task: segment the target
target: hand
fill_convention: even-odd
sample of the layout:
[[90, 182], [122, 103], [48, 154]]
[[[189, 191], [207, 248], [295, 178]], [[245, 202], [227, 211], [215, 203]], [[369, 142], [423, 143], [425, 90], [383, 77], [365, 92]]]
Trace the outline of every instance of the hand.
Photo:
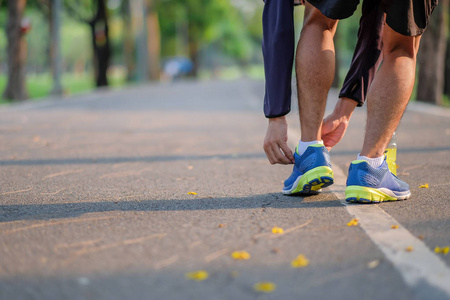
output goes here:
[[294, 6], [299, 5], [305, 5], [305, 0], [294, 0]]
[[348, 127], [349, 121], [354, 109], [357, 105], [356, 101], [346, 98], [341, 98], [338, 102], [333, 112], [327, 117], [323, 120], [322, 129], [322, 135], [321, 137], [327, 149], [329, 150], [337, 144], [343, 137]]
[[271, 164], [291, 164], [295, 162], [292, 151], [287, 144], [288, 137], [287, 136], [287, 132], [288, 124], [287, 126], [286, 116], [275, 118], [270, 118], [264, 142], [264, 150], [268, 159]]

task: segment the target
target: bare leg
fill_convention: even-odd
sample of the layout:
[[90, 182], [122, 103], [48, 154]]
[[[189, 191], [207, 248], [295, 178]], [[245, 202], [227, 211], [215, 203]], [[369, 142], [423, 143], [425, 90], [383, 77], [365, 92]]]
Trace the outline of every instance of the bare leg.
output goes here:
[[385, 25], [383, 36], [383, 63], [376, 75], [367, 95], [368, 113], [365, 137], [361, 155], [371, 158], [382, 156], [388, 143], [399, 123], [411, 95], [413, 89], [415, 78], [416, 57], [420, 41], [420, 37], [412, 37], [404, 36], [394, 31], [387, 25]]
[[335, 53], [333, 39], [337, 25], [337, 21], [327, 18], [317, 9], [306, 1], [305, 10], [305, 16], [304, 25], [298, 45], [296, 55], [296, 69], [301, 130], [301, 140], [305, 142], [316, 140], [321, 140], [321, 129], [328, 92], [333, 82], [335, 63]]

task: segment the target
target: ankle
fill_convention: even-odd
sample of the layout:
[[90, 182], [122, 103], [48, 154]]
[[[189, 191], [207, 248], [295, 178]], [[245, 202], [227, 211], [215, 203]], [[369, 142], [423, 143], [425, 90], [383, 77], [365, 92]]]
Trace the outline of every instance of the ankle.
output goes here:
[[379, 168], [383, 163], [384, 159], [384, 155], [379, 157], [372, 158], [366, 157], [368, 156], [363, 156], [359, 154], [358, 153], [357, 159], [359, 160], [363, 160], [367, 162], [368, 162], [368, 164], [374, 168]]
[[298, 155], [302, 155], [310, 145], [318, 144], [322, 144], [323, 146], [323, 141], [321, 140], [316, 140], [305, 142], [304, 142], [300, 140], [297, 147], [297, 153]]

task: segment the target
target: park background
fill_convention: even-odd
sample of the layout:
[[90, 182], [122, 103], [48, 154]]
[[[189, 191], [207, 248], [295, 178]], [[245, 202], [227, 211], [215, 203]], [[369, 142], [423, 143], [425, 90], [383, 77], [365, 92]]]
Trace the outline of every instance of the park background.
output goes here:
[[[149, 82], [168, 82], [181, 79], [185, 80], [238, 79], [244, 77], [258, 79], [264, 79], [263, 59], [261, 51], [262, 31], [261, 21], [264, 4], [262, 0], [94, 0], [0, 0], [0, 27], [4, 29], [0, 35], [0, 103], [4, 104], [25, 99], [38, 99], [52, 95], [71, 95], [107, 86], [114, 88]], [[450, 43], [449, 0], [441, 0], [423, 37], [419, 53], [416, 84], [412, 99], [450, 107]], [[340, 22], [336, 36], [337, 66], [334, 87], [340, 87], [348, 69], [357, 37], [360, 14], [360, 8], [352, 17]], [[300, 33], [304, 8], [298, 5], [294, 14], [297, 38]]]

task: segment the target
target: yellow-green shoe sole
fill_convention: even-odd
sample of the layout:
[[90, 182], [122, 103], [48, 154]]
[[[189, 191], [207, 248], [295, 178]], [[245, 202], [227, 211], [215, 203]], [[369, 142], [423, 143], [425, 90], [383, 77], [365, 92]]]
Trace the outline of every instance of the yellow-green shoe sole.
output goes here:
[[360, 186], [347, 186], [345, 193], [345, 197], [347, 202], [356, 203], [378, 203], [386, 201], [390, 201], [405, 200], [409, 198], [410, 194], [399, 196], [388, 195], [387, 193], [379, 189], [372, 188]]
[[309, 193], [313, 193], [321, 189], [329, 186], [334, 183], [334, 174], [331, 168], [326, 166], [320, 166], [322, 167], [317, 167], [307, 172], [300, 177], [297, 184], [295, 189], [288, 193], [289, 194], [303, 193], [307, 194]]

